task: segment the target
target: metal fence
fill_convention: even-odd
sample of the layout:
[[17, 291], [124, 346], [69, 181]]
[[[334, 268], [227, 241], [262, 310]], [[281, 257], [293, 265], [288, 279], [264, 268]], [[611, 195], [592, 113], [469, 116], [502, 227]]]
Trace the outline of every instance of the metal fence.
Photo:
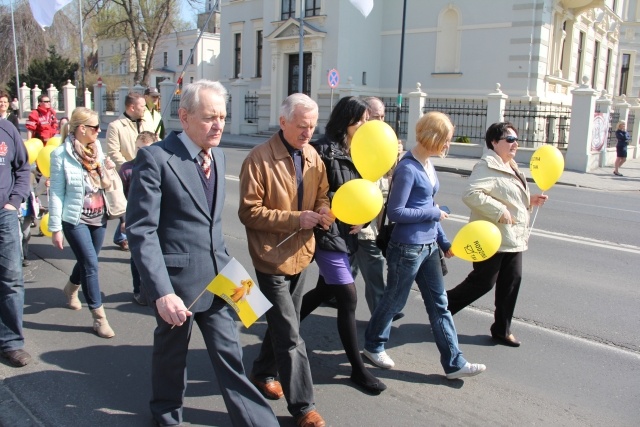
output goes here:
[[179, 95], [173, 95], [170, 106], [170, 117], [178, 117], [178, 112], [181, 96]]
[[102, 113], [111, 112], [115, 112], [116, 108], [119, 98], [119, 92], [106, 93], [108, 94], [103, 95], [102, 100]]
[[[385, 106], [385, 122], [391, 126], [395, 131], [396, 125], [397, 99], [393, 97], [388, 97], [386, 98], [380, 98]], [[397, 133], [398, 138], [404, 140], [407, 138], [408, 130], [408, 122], [409, 108], [407, 100], [403, 98], [400, 111], [400, 125]]]
[[465, 142], [483, 144], [486, 130], [487, 102], [482, 99], [457, 99], [435, 98], [427, 98], [423, 110], [425, 114], [432, 111], [439, 111], [448, 115], [455, 127], [452, 141], [457, 142]]
[[553, 144], [560, 148], [566, 148], [569, 135], [571, 107], [567, 105], [528, 101], [512, 101], [507, 101], [504, 112], [504, 120], [513, 123], [518, 130], [519, 146], [523, 147], [534, 148], [544, 144]]
[[259, 97], [256, 91], [252, 94], [248, 93], [245, 96], [245, 121], [248, 123], [257, 123], [258, 119], [258, 101]]

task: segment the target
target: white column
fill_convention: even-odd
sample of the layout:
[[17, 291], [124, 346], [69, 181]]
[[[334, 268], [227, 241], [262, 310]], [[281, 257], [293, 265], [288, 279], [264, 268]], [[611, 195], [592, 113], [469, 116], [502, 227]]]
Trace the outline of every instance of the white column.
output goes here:
[[145, 87], [141, 85], [138, 83], [135, 84], [137, 85], [134, 85], [131, 91], [134, 92], [142, 94], [144, 94]]
[[636, 159], [640, 157], [640, 153], [638, 151], [640, 148], [639, 144], [640, 142], [640, 99], [636, 99], [634, 104], [629, 107], [635, 118], [633, 126], [633, 129], [627, 129], [631, 134], [632, 139], [629, 146], [634, 148], [633, 153], [633, 159]]
[[248, 91], [248, 83], [239, 74], [239, 78], [234, 81], [230, 84], [231, 88], [230, 94], [231, 96], [231, 120], [230, 133], [234, 135], [239, 135], [241, 126], [245, 121], [245, 96]]
[[573, 99], [571, 113], [571, 126], [567, 150], [565, 160], [565, 165], [566, 169], [578, 171], [582, 172], [586, 172], [597, 167], [598, 155], [592, 160], [591, 151], [591, 145], [593, 126], [593, 118], [595, 107], [596, 91], [590, 88], [587, 81], [583, 83], [580, 87], [572, 91]]
[[86, 108], [94, 109], [92, 107], [92, 99], [91, 93], [88, 88], [85, 88], [84, 99], [84, 104]]
[[407, 139], [404, 143], [405, 150], [409, 150], [416, 145], [416, 138], [415, 125], [419, 119], [423, 116], [423, 109], [427, 95], [428, 94], [421, 90], [421, 83], [416, 83], [416, 89], [414, 92], [410, 92], [407, 96], [409, 104], [409, 111], [407, 120], [408, 124], [407, 133]]
[[102, 84], [97, 83], [93, 85], [94, 90], [93, 95], [94, 93], [93, 99], [94, 97], [93, 104], [93, 108], [101, 117], [104, 113], [104, 107], [103, 96], [106, 92], [106, 86], [104, 83]]
[[161, 107], [160, 105], [161, 110], [160, 111], [163, 116], [164, 123], [166, 127], [171, 114], [171, 106], [170, 106], [176, 87], [176, 83], [169, 80], [164, 80], [159, 83], [160, 101]]
[[[609, 133], [608, 132], [608, 126], [610, 122], [610, 116], [612, 112], [612, 102], [611, 98], [607, 96], [606, 90], [602, 90], [601, 95], [595, 102], [596, 106], [596, 111], [600, 112], [603, 116], [602, 122], [606, 123], [607, 129], [601, 130], [601, 135], [604, 135], [603, 147], [600, 151], [600, 166], [603, 167], [607, 165], [608, 159], [607, 141]], [[590, 140], [590, 150], [594, 149], [593, 145]], [[615, 158], [615, 152], [613, 158], [611, 164]], [[614, 123], [613, 126], [617, 126]]]
[[28, 116], [28, 115], [32, 109], [30, 105], [31, 98], [30, 93], [30, 89], [27, 87], [25, 81], [20, 88], [20, 94], [19, 94], [21, 101], [20, 110], [23, 117]]
[[31, 88], [31, 100], [32, 106], [31, 104], [31, 109], [36, 109], [38, 106], [38, 99], [37, 99], [41, 94], [42, 90], [39, 88], [37, 84], [36, 84], [32, 90]]
[[50, 84], [50, 86], [47, 90], [47, 94], [49, 97], [51, 102], [50, 106], [57, 112], [60, 111], [59, 98], [59, 91], [55, 88], [53, 84]]
[[118, 90], [118, 95], [117, 109], [116, 114], [119, 115], [125, 112], [125, 99], [129, 92], [130, 92], [129, 87], [125, 86], [121, 86]]
[[64, 110], [67, 117], [71, 117], [72, 112], [76, 107], [76, 87], [72, 84], [70, 80], [67, 80], [67, 84], [62, 87], [64, 94]]

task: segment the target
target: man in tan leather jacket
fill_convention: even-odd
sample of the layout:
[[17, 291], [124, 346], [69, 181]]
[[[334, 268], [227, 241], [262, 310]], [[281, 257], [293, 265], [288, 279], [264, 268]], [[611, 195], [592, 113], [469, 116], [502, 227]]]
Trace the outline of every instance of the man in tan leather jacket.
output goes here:
[[332, 221], [327, 194], [329, 188], [324, 163], [309, 143], [317, 123], [318, 105], [305, 94], [294, 94], [285, 99], [281, 107], [280, 120], [281, 130], [264, 143], [254, 148], [244, 161], [240, 174], [240, 195], [239, 218], [246, 228], [249, 249], [261, 291], [274, 306], [266, 313], [268, 328], [260, 353], [253, 366], [251, 380], [268, 399], [287, 398], [289, 412], [296, 418], [298, 426], [324, 426], [325, 422], [315, 409], [312, 379], [305, 344], [299, 333], [299, 316], [306, 268], [312, 260], [315, 248], [313, 228], [317, 226], [328, 228]]

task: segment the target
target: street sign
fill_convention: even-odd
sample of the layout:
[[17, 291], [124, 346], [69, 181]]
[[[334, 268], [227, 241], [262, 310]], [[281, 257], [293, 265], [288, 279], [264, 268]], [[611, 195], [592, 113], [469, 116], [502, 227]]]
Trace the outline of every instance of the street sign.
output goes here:
[[335, 89], [338, 86], [339, 82], [339, 74], [337, 70], [335, 69], [331, 69], [328, 74], [328, 84], [331, 89]]

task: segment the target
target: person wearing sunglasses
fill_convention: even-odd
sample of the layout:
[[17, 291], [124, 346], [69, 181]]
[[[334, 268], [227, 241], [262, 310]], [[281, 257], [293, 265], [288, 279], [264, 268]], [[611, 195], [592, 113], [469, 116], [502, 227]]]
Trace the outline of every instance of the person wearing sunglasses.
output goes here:
[[62, 130], [61, 138], [64, 142], [51, 153], [50, 193], [49, 204], [49, 229], [52, 233], [52, 244], [62, 251], [65, 237], [77, 260], [64, 290], [68, 308], [74, 310], [81, 310], [82, 304], [77, 295], [80, 287], [93, 318], [93, 329], [101, 338], [112, 338], [115, 334], [107, 320], [103, 305], [99, 281], [99, 269], [98, 256], [102, 246], [106, 230], [107, 216], [104, 199], [104, 190], [111, 182], [105, 168], [113, 169], [116, 165], [105, 158], [97, 138], [100, 131], [98, 113], [85, 107], [78, 107], [73, 112], [69, 121]]
[[487, 293], [496, 286], [494, 322], [490, 329], [492, 339], [500, 344], [516, 348], [521, 344], [511, 332], [511, 324], [522, 276], [522, 254], [527, 248], [529, 233], [530, 212], [534, 206], [542, 206], [549, 196], [540, 194], [532, 195], [529, 190], [525, 176], [518, 168], [515, 158], [518, 147], [518, 136], [516, 127], [507, 121], [491, 124], [487, 131], [485, 139], [488, 150], [474, 167], [469, 179], [468, 187], [463, 197], [463, 201], [471, 210], [470, 221], [483, 220], [494, 223], [501, 232], [502, 241], [497, 253], [489, 259], [473, 263], [473, 270], [462, 283], [447, 292], [450, 313], [455, 314]]
[[47, 141], [57, 133], [58, 127], [58, 122], [55, 111], [51, 106], [51, 102], [50, 97], [46, 94], [41, 94], [38, 98], [38, 107], [31, 112], [28, 117], [26, 123], [27, 135], [27, 139], [38, 138], [46, 145]]

